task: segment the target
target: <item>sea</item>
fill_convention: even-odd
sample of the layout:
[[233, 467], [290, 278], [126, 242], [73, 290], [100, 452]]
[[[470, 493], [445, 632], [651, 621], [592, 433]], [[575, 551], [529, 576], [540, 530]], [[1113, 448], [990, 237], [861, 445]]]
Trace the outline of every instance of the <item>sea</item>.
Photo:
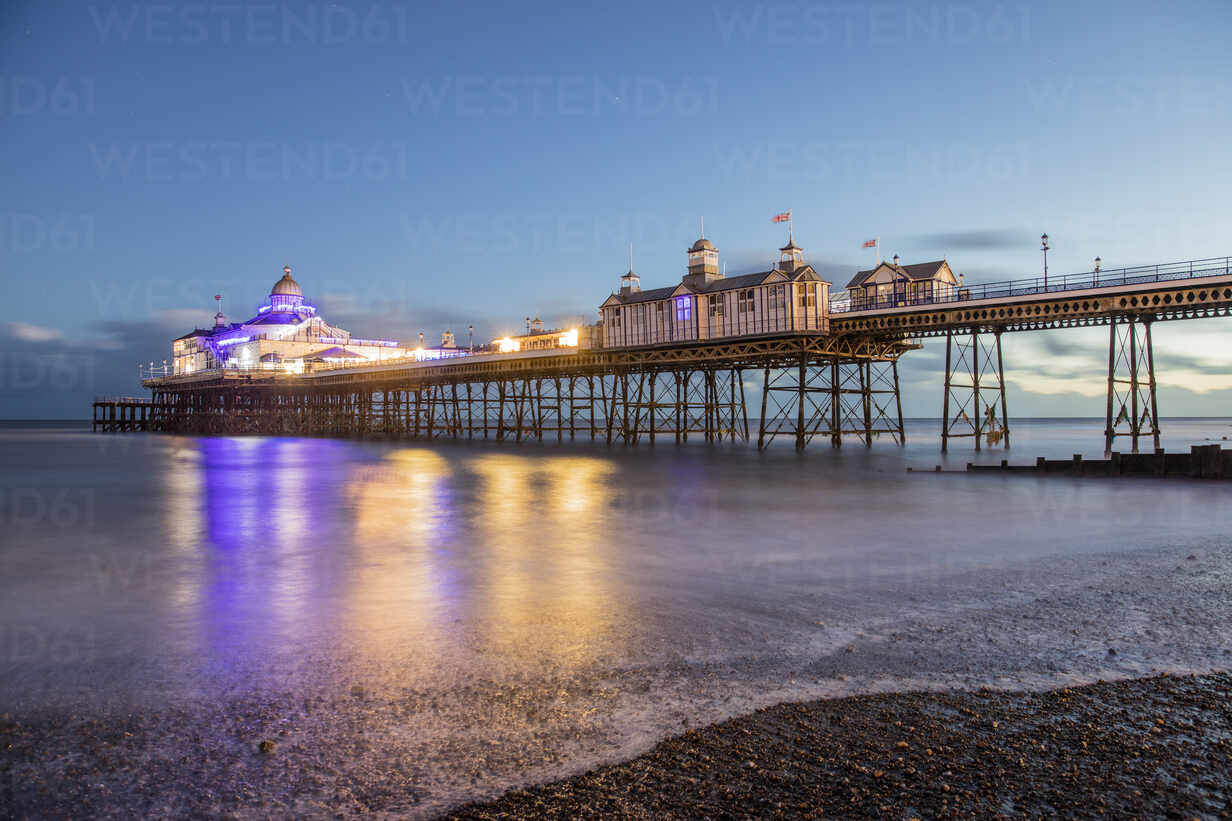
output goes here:
[[[1105, 478], [962, 472], [966, 464], [1103, 455], [1101, 419], [1013, 419], [1010, 450], [962, 441], [939, 453], [939, 420], [908, 421], [906, 444], [815, 441], [801, 454], [785, 441], [762, 451], [747, 443], [619, 446], [579, 443], [412, 442], [90, 433], [87, 423], [3, 422], [0, 429], [0, 712], [12, 717], [140, 715], [171, 738], [207, 738], [243, 758], [266, 736], [321, 755], [323, 803], [360, 767], [400, 773], [398, 814], [427, 817], [458, 804], [638, 754], [666, 736], [781, 701], [918, 688], [1035, 688], [1104, 678], [1228, 668], [1232, 646], [1232, 483], [1139, 477]], [[1232, 437], [1232, 418], [1162, 419], [1163, 447], [1179, 451]], [[262, 717], [238, 728], [226, 716], [256, 704]]]

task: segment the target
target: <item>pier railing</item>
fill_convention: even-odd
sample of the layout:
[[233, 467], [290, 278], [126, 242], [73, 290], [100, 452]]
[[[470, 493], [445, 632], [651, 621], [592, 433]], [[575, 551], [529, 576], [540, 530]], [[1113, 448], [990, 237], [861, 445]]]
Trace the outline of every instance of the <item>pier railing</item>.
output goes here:
[[96, 395], [94, 399], [94, 404], [151, 404], [151, 398], [147, 396], [143, 397], [108, 395]]
[[1148, 283], [1232, 274], [1232, 256], [1144, 266], [1109, 269], [1057, 276], [1043, 276], [975, 285], [959, 285], [941, 294], [912, 295], [908, 293], [896, 293], [877, 298], [846, 294], [831, 298], [830, 313], [840, 313], [922, 305], [943, 304], [988, 299], [995, 299], [1070, 291], [1120, 287]]

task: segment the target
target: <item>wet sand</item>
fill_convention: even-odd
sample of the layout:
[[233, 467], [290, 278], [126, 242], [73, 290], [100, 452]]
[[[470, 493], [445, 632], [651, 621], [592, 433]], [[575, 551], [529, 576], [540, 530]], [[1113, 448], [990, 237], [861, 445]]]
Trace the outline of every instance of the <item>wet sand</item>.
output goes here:
[[1034, 693], [975, 692], [889, 694], [781, 705], [670, 739], [631, 761], [539, 787], [509, 793], [495, 802], [469, 805], [449, 814], [450, 819], [543, 818], [769, 818], [784, 817], [969, 818], [1041, 816], [1084, 817], [1229, 817], [1232, 813], [1232, 674], [1178, 677], [1162, 676]]
[[[891, 693], [783, 704], [667, 739], [633, 760], [451, 810], [446, 817], [462, 819], [522, 818], [1009, 817], [1052, 815], [1068, 817], [1229, 817], [1232, 813], [1232, 675], [1225, 673], [1151, 677], [1038, 692], [975, 691]], [[365, 739], [360, 714], [343, 710], [349, 726], [335, 746], [317, 747], [304, 743], [314, 706], [305, 702], [295, 720], [286, 720], [289, 705], [234, 702], [220, 706], [212, 737], [196, 734], [202, 716], [138, 714], [84, 717], [50, 713], [21, 721], [0, 717], [0, 816], [7, 818], [84, 817], [168, 817], [284, 818], [357, 816], [398, 817], [423, 811], [415, 774], [422, 763]], [[351, 698], [361, 706], [366, 694], [356, 691]]]

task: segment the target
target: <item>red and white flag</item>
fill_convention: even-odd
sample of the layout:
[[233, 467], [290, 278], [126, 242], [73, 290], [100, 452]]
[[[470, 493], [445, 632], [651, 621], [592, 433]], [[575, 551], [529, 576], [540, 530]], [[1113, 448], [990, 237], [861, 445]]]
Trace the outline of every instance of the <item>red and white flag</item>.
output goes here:
[[789, 221], [791, 217], [791, 212], [789, 211], [775, 215], [772, 220], [773, 223], [779, 223]]
[[872, 248], [877, 247], [878, 242], [875, 238], [871, 240], [868, 240], [863, 243], [863, 248]]

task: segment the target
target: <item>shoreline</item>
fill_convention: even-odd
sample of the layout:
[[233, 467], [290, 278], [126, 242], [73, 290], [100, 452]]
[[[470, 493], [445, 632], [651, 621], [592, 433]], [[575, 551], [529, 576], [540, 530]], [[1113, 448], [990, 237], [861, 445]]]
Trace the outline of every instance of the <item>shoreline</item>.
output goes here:
[[785, 703], [666, 739], [638, 757], [542, 785], [513, 790], [492, 801], [469, 803], [440, 815], [444, 819], [616, 817], [632, 818], [715, 817], [974, 817], [1058, 814], [1068, 817], [1122, 817], [1136, 814], [1226, 818], [1232, 811], [1232, 783], [1226, 769], [1232, 753], [1232, 671], [1177, 676], [1168, 674], [1039, 691], [915, 691]]

